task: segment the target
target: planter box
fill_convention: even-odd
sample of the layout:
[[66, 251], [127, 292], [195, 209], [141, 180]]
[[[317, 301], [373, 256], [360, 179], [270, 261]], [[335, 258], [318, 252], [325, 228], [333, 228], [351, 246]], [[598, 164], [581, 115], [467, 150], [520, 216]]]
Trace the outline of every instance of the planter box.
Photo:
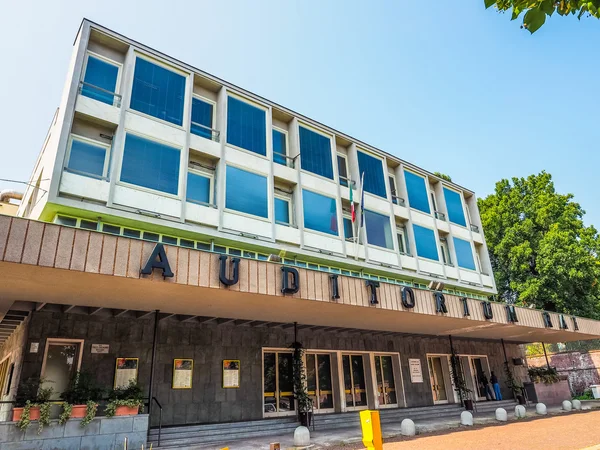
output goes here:
[[71, 413], [70, 418], [81, 418], [85, 417], [86, 411], [87, 409], [87, 405], [83, 404], [85, 405], [73, 405], [72, 407], [72, 411]]
[[[13, 418], [12, 420], [16, 422], [20, 420], [23, 412], [24, 407], [17, 407], [13, 408]], [[31, 407], [30, 410], [30, 420], [38, 420], [40, 417], [40, 408], [38, 407]]]
[[115, 412], [115, 416], [116, 416], [137, 415], [139, 411], [139, 406], [136, 407], [118, 406]]
[[567, 379], [562, 379], [557, 382], [552, 384], [538, 383], [534, 383], [535, 390], [537, 397], [537, 401], [549, 405], [556, 405], [560, 404], [565, 400], [571, 400], [572, 397], [568, 381]]

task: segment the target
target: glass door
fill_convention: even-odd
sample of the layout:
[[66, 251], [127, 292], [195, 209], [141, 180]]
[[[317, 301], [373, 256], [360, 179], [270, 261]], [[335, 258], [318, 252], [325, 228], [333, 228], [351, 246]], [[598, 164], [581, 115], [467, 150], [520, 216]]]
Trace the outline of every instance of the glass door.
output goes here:
[[357, 355], [343, 354], [342, 359], [344, 383], [344, 390], [347, 409], [351, 410], [356, 409], [365, 409], [367, 406], [366, 388], [363, 355]]
[[428, 356], [428, 365], [432, 392], [433, 396], [434, 404], [448, 403], [448, 401], [442, 367], [442, 357], [438, 356]]
[[47, 388], [51, 387], [53, 390], [52, 400], [59, 400], [61, 393], [67, 389], [71, 380], [79, 369], [81, 356], [81, 350], [82, 342], [62, 341], [54, 341], [49, 339], [47, 343], [42, 372], [41, 376], [43, 380], [42, 387]]
[[395, 386], [394, 373], [392, 363], [392, 355], [375, 355], [375, 364], [379, 405], [380, 406], [397, 406], [397, 396]]
[[473, 385], [477, 400], [485, 400], [486, 398], [485, 386], [482, 381], [486, 378], [489, 383], [489, 376], [486, 375], [486, 370], [484, 369], [487, 365], [487, 361], [485, 361], [483, 357], [471, 357], [471, 368], [473, 379]]
[[293, 356], [291, 352], [265, 352], [263, 365], [264, 383], [263, 387], [264, 409], [265, 415], [289, 415], [295, 413], [295, 402], [293, 392]]
[[332, 412], [334, 408], [331, 369], [331, 358], [329, 354], [319, 354], [307, 353], [306, 358], [307, 384], [308, 393], [312, 400], [315, 412]]

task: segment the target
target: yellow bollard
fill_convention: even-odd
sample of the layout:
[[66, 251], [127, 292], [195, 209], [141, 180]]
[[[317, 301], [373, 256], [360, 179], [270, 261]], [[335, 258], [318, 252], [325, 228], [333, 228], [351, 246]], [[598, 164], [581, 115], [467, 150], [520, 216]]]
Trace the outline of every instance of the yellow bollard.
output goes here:
[[364, 410], [360, 412], [361, 425], [363, 437], [362, 441], [367, 450], [383, 450], [383, 443], [380, 422], [379, 411]]

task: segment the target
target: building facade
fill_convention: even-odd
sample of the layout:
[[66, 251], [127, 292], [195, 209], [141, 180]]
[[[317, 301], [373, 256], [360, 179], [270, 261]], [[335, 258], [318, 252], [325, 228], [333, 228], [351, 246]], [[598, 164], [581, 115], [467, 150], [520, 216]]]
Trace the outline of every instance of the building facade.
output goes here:
[[[164, 425], [251, 420], [297, 414], [293, 391], [292, 344], [300, 342], [305, 351], [306, 383], [316, 413], [343, 413], [368, 408], [400, 408], [460, 402], [453, 385], [451, 354], [456, 354], [474, 400], [485, 400], [479, 381], [494, 371], [502, 381], [506, 365], [521, 379], [526, 380], [519, 344], [534, 341], [552, 342], [598, 338], [599, 322], [487, 301], [496, 290], [474, 193], [378, 149], [84, 19], [78, 33], [61, 103], [55, 114], [16, 217], [0, 216], [0, 266], [5, 282], [0, 287], [0, 387], [5, 401], [13, 400], [19, 380], [42, 376], [60, 392], [76, 370], [93, 371], [104, 386], [111, 387], [127, 376], [135, 379], [162, 404]], [[502, 382], [503, 396], [513, 396]]]

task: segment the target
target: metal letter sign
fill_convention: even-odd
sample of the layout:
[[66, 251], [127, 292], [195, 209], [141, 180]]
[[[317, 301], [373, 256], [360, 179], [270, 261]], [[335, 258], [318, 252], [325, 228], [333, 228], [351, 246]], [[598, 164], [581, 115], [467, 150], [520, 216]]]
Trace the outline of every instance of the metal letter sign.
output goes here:
[[518, 322], [518, 320], [515, 307], [514, 305], [506, 305], [507, 316], [507, 320], [510, 322], [514, 323]]
[[446, 314], [448, 312], [447, 309], [445, 302], [445, 298], [442, 292], [434, 292], [434, 296], [436, 301], [436, 312], [438, 313], [442, 313]]
[[231, 278], [228, 277], [227, 264], [228, 255], [219, 255], [220, 265], [219, 278], [222, 284], [227, 286], [231, 286], [237, 284], [239, 280], [239, 268], [240, 258], [232, 258], [231, 261], [232, 266], [232, 270]]
[[463, 316], [470, 316], [470, 312], [468, 303], [468, 299], [466, 297], [462, 297], [461, 300], [463, 304]]
[[[281, 292], [284, 294], [296, 294], [299, 290], [299, 275], [298, 271], [294, 268], [282, 266], [282, 287]], [[289, 275], [291, 275], [292, 280], [290, 285]]]
[[483, 303], [482, 301], [482, 306], [484, 317], [487, 319], [492, 319], [493, 317], [493, 311], [490, 302], [484, 301]]
[[145, 267], [141, 270], [141, 274], [146, 275], [151, 275], [154, 268], [161, 269], [163, 272], [163, 278], [175, 276], [171, 270], [163, 244], [157, 243], [152, 253], [147, 261]]
[[369, 287], [370, 291], [370, 305], [374, 305], [379, 303], [377, 297], [377, 289], [380, 285], [379, 281], [367, 280], [366, 280], [365, 284], [368, 289]]
[[401, 293], [401, 297], [402, 305], [406, 308], [414, 308], [415, 306], [415, 295], [413, 289], [409, 287], [404, 286], [406, 287], [403, 287]]
[[335, 275], [330, 275], [331, 285], [331, 290], [332, 294], [331, 297], [336, 300], [340, 298], [339, 292], [338, 279], [338, 275], [333, 274]]

